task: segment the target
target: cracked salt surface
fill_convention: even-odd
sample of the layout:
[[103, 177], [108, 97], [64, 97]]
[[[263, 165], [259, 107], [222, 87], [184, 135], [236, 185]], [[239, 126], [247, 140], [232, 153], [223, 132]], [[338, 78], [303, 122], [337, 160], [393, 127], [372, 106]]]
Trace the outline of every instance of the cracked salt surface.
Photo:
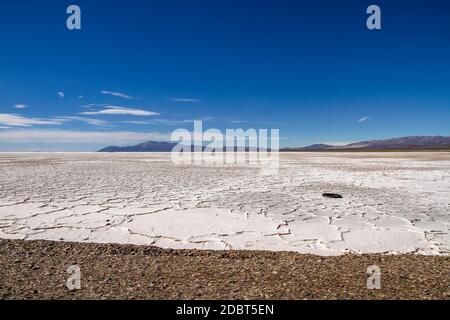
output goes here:
[[[40, 239], [87, 242], [147, 244], [169, 248], [284, 250], [323, 255], [336, 255], [348, 252], [369, 253], [412, 253], [443, 255], [450, 255], [450, 153], [422, 153], [282, 153], [279, 174], [272, 176], [259, 175], [260, 168], [241, 165], [218, 166], [194, 165], [174, 166], [170, 160], [170, 154], [140, 153], [115, 154], [93, 153], [0, 153], [0, 238], [13, 239]], [[325, 192], [336, 192], [343, 195], [343, 199], [328, 199], [321, 196]]]

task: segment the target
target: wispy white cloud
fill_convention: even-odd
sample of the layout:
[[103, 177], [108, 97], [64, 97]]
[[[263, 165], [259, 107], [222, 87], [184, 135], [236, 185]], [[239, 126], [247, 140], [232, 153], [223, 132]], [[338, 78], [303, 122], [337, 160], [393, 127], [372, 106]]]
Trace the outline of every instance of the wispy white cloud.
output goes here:
[[61, 125], [63, 121], [60, 121], [52, 119], [30, 118], [25, 117], [15, 114], [0, 114], [0, 124], [3, 124], [7, 126], [17, 127], [28, 127], [34, 125]]
[[124, 115], [145, 116], [156, 116], [160, 114], [156, 112], [139, 109], [130, 108], [115, 106], [105, 106], [103, 110], [95, 111], [88, 111], [80, 113], [80, 114], [85, 115]]
[[202, 117], [204, 118], [196, 119], [185, 119], [179, 120], [171, 119], [173, 120], [165, 119], [154, 119], [143, 121], [122, 121], [122, 123], [134, 124], [141, 125], [155, 125], [153, 124], [162, 125], [181, 125], [191, 123], [195, 123], [193, 122], [199, 120], [204, 122], [213, 120], [213, 118], [211, 117]]
[[231, 120], [226, 122], [233, 124], [240, 124], [251, 123], [259, 125], [282, 125], [286, 123], [282, 122], [279, 122], [265, 121], [251, 120], [253, 121], [245, 120]]
[[0, 131], [0, 140], [10, 143], [29, 143], [56, 144], [60, 143], [75, 144], [93, 144], [116, 145], [132, 144], [150, 140], [157, 141], [170, 141], [170, 133], [150, 132], [114, 131], [82, 131], [60, 130], [25, 129], [16, 130], [12, 130]]
[[371, 119], [370, 117], [367, 116], [363, 117], [356, 121], [360, 123], [365, 122]]
[[231, 120], [233, 121], [229, 121], [229, 123], [237, 124], [244, 123], [248, 123], [251, 121], [241, 120]]
[[26, 104], [15, 104], [13, 107], [13, 108], [18, 109], [24, 109], [30, 106]]
[[55, 117], [54, 119], [58, 121], [64, 122], [73, 121], [78, 121], [90, 124], [96, 126], [110, 126], [108, 122], [103, 120], [90, 118], [85, 117], [73, 116], [62, 116], [60, 117]]
[[60, 98], [64, 98], [65, 94], [64, 96], [64, 92], [61, 91], [57, 93]]
[[105, 90], [100, 92], [105, 95], [109, 95], [117, 97], [121, 97], [122, 98], [131, 100], [133, 99], [137, 99], [137, 98], [127, 94], [119, 92], [113, 91], [107, 91]]
[[153, 119], [155, 120], [143, 121], [121, 121], [124, 123], [140, 125], [152, 125], [156, 124], [167, 125], [180, 125], [188, 123], [192, 123], [195, 121], [193, 120], [178, 120], [158, 119]]
[[104, 107], [108, 105], [106, 104], [98, 104], [90, 103], [92, 104], [82, 105], [82, 108], [93, 108]]
[[200, 99], [192, 98], [173, 98], [172, 100], [176, 102], [189, 102], [193, 103], [197, 102], [201, 102], [201, 100]]
[[61, 125], [67, 122], [72, 121], [78, 121], [86, 123], [97, 126], [110, 126], [108, 122], [103, 120], [85, 117], [77, 116], [55, 116], [51, 118], [30, 118], [15, 114], [0, 114], [0, 125], [6, 125], [0, 127], [2, 129], [13, 127], [29, 127], [35, 125]]
[[159, 119], [155, 119], [154, 122], [162, 124], [173, 125], [177, 125], [189, 123], [193, 123], [195, 121], [190, 119], [182, 120], [177, 120]]
[[147, 121], [122, 121], [122, 123], [132, 124], [141, 125], [145, 125], [152, 124], [151, 122]]

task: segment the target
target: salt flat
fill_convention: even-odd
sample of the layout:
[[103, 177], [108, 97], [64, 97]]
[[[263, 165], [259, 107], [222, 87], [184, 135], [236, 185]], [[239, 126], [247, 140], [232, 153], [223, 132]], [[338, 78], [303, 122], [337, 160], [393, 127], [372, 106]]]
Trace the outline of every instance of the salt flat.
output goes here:
[[[367, 253], [414, 253], [440, 255], [450, 255], [450, 152], [388, 153], [358, 153], [282, 153], [279, 174], [271, 176], [261, 176], [259, 167], [246, 165], [173, 165], [169, 154], [159, 153], [0, 153], [0, 238], [33, 240], [38, 239], [85, 242], [145, 244], [168, 248], [283, 250], [324, 255], [336, 255], [348, 252]], [[329, 199], [321, 197], [323, 192], [334, 192], [343, 195], [343, 199]]]

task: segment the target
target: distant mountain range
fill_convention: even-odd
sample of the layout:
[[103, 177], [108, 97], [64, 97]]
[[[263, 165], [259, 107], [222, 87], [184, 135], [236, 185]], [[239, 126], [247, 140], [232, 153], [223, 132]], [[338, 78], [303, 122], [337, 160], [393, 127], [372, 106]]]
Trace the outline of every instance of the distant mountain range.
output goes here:
[[107, 147], [100, 150], [97, 152], [170, 152], [178, 143], [148, 141], [143, 143], [132, 146], [123, 146], [125, 147], [111, 146]]
[[[294, 151], [327, 151], [350, 150], [358, 151], [359, 150], [394, 150], [398, 149], [407, 150], [434, 149], [450, 149], [450, 137], [436, 136], [413, 136], [409, 137], [404, 137], [382, 140], [374, 140], [351, 143], [344, 146], [336, 146], [324, 144], [314, 144], [306, 147], [290, 148], [283, 148], [279, 150], [283, 152]], [[164, 142], [148, 141], [132, 146], [123, 146], [125, 147], [111, 146], [99, 150], [98, 152], [170, 152], [178, 143]]]
[[[148, 141], [143, 143], [132, 146], [126, 146], [122, 147], [116, 146], [109, 146], [97, 151], [100, 152], [169, 152], [179, 143], [164, 142]], [[245, 151], [249, 151], [249, 147], [245, 147]], [[194, 146], [191, 144], [191, 150], [194, 150]], [[185, 148], [190, 148], [187, 144]], [[201, 147], [203, 151], [206, 147]], [[235, 147], [234, 150], [237, 151], [237, 147]]]
[[295, 148], [285, 148], [280, 151], [321, 151], [344, 150], [388, 150], [403, 149], [407, 150], [426, 149], [450, 149], [450, 137], [436, 136], [412, 136], [408, 137], [403, 137], [381, 140], [374, 140], [352, 143], [342, 146], [336, 146], [324, 144], [316, 144], [305, 147]]

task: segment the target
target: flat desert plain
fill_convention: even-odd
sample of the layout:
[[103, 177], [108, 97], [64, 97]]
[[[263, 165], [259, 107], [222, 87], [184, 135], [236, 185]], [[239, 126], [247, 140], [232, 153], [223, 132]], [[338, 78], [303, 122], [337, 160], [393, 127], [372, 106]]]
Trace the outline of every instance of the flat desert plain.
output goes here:
[[[9, 239], [150, 245], [162, 248], [181, 249], [293, 251], [299, 253], [332, 256], [348, 253], [407, 253], [448, 256], [450, 252], [450, 152], [343, 153], [281, 153], [279, 173], [267, 177], [257, 166], [243, 165], [174, 165], [168, 153], [0, 153], [0, 238]], [[342, 195], [341, 199], [323, 198], [325, 191]]]

